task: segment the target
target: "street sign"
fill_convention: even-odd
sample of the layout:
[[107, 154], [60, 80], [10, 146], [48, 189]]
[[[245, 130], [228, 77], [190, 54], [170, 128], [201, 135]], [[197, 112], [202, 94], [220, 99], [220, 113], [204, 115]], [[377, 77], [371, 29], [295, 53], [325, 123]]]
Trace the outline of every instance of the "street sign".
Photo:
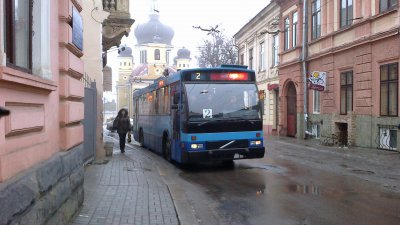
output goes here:
[[310, 77], [308, 79], [308, 85], [309, 89], [320, 91], [325, 91], [326, 89], [327, 74], [328, 73], [319, 71], [316, 71], [312, 72]]

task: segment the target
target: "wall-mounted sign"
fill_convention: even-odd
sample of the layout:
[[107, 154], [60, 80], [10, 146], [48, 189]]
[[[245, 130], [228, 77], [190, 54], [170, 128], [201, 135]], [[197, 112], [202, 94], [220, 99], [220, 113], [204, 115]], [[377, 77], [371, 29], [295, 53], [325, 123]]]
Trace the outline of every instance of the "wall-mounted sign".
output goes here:
[[327, 73], [325, 72], [315, 71], [311, 73], [311, 75], [308, 79], [308, 83], [309, 89], [320, 91], [324, 91], [326, 89], [326, 85]]
[[76, 47], [82, 51], [83, 49], [83, 25], [82, 18], [78, 10], [74, 7], [72, 7], [72, 42]]
[[273, 84], [269, 84], [268, 83], [267, 88], [269, 91], [279, 89], [279, 84], [275, 84], [277, 83]]

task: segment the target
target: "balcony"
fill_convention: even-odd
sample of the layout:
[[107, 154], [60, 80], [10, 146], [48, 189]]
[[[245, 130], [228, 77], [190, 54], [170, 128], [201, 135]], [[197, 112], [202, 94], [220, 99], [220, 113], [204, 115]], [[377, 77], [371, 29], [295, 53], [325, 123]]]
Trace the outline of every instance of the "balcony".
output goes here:
[[119, 46], [121, 42], [122, 36], [128, 36], [132, 25], [135, 21], [130, 17], [129, 6], [129, 0], [103, 0], [103, 10], [110, 13], [109, 17], [103, 22], [103, 51], [107, 50], [114, 46]]

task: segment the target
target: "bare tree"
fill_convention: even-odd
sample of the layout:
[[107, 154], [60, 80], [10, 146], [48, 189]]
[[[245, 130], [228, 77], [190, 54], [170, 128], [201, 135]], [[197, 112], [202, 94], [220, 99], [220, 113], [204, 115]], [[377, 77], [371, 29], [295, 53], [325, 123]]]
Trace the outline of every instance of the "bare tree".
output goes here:
[[229, 38], [224, 35], [222, 31], [216, 30], [217, 27], [209, 29], [203, 29], [200, 27], [193, 27], [208, 32], [207, 36], [209, 37], [199, 46], [199, 56], [196, 57], [199, 67], [214, 67], [218, 66], [222, 64], [235, 64], [237, 57], [237, 50], [233, 38]]

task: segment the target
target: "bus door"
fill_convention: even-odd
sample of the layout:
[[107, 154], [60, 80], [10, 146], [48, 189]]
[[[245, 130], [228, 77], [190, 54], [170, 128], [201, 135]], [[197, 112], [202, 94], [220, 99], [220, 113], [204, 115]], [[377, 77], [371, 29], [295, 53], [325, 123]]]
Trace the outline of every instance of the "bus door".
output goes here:
[[180, 146], [180, 132], [181, 110], [182, 110], [181, 103], [181, 93], [180, 86], [176, 83], [170, 86], [170, 101], [171, 109], [170, 124], [172, 134], [171, 135], [172, 142], [171, 145], [171, 157], [174, 159], [179, 161], [180, 157], [180, 150], [179, 152]]
[[180, 109], [179, 99], [180, 94], [179, 92], [175, 92], [172, 96], [171, 118], [171, 122], [172, 132], [172, 137], [174, 141], [178, 141], [179, 140], [180, 128], [180, 114], [182, 109]]

